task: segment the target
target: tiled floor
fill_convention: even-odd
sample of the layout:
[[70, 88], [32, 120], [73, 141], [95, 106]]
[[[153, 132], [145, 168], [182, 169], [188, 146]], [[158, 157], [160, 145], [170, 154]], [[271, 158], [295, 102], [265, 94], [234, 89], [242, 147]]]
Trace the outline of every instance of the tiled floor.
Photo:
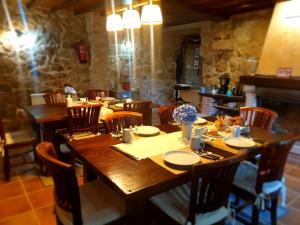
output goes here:
[[[13, 177], [11, 181], [7, 183], [3, 181], [0, 181], [0, 225], [52, 225], [56, 224], [53, 212], [54, 199], [53, 198], [53, 187], [45, 187], [34, 170], [27, 175], [18, 175]], [[290, 156], [287, 164], [286, 165], [285, 172], [287, 188], [287, 207], [289, 211], [287, 215], [278, 221], [278, 225], [298, 225], [300, 220], [300, 157], [298, 158]], [[79, 184], [82, 184], [82, 176], [79, 180]]]

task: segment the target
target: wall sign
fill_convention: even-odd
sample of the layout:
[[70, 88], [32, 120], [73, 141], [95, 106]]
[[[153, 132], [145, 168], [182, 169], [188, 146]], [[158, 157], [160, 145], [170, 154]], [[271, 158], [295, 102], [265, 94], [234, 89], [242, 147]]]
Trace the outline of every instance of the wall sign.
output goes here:
[[281, 77], [288, 78], [292, 76], [292, 68], [278, 68], [277, 73], [277, 77]]

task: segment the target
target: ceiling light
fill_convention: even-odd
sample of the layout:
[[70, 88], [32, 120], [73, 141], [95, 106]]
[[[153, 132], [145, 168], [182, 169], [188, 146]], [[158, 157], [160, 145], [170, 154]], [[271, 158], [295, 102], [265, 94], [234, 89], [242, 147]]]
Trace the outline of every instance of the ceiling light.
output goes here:
[[121, 16], [117, 14], [112, 14], [107, 17], [106, 26], [106, 30], [109, 31], [118, 31], [123, 30], [123, 22]]
[[148, 4], [150, 5], [145, 5], [142, 10], [141, 23], [147, 25], [151, 25], [162, 24], [163, 22], [162, 15], [161, 11], [160, 6], [156, 5]]
[[130, 9], [123, 12], [123, 19], [124, 27], [130, 29], [139, 28], [141, 27], [141, 23], [139, 13], [137, 10], [135, 10]]

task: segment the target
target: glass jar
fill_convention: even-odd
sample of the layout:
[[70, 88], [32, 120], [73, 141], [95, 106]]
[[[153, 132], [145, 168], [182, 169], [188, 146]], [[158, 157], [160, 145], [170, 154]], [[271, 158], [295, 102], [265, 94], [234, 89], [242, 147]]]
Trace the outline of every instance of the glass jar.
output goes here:
[[255, 57], [248, 57], [247, 60], [247, 73], [250, 75], [255, 75], [256, 73], [257, 65], [257, 61]]

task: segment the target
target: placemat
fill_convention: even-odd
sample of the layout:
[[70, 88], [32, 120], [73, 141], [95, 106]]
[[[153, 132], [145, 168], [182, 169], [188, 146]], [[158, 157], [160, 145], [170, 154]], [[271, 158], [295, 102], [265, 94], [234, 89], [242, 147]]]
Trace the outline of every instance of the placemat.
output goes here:
[[152, 156], [163, 154], [164, 152], [172, 150], [176, 150], [185, 148], [186, 146], [185, 144], [181, 142], [181, 131], [177, 132], [171, 133], [168, 134], [152, 137], [143, 138], [139, 137], [136, 141], [135, 139], [132, 144], [128, 144], [124, 143], [111, 146], [115, 149], [118, 150], [131, 157], [137, 160], [148, 158]]

